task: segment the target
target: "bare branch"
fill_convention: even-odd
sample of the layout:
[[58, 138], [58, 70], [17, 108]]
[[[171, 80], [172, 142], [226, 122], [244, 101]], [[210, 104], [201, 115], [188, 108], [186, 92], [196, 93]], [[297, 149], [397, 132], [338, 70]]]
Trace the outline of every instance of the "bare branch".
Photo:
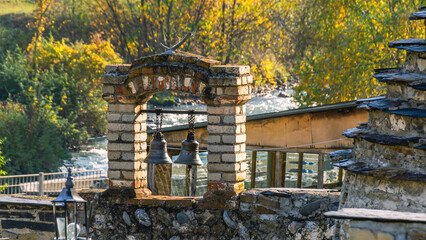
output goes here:
[[175, 52], [179, 47], [183, 45], [183, 44], [189, 37], [195, 33], [195, 31], [193, 31], [188, 33], [187, 33], [185, 37], [180, 41], [176, 44], [174, 46], [170, 47], [165, 46], [160, 42], [161, 45], [167, 49], [169, 49], [161, 54], [169, 54]]

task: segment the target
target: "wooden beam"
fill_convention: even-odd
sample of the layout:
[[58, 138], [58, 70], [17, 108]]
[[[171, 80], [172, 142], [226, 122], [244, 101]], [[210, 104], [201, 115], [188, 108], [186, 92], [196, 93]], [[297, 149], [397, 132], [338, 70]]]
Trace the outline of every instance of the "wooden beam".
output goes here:
[[338, 181], [339, 185], [342, 185], [343, 179], [343, 168], [339, 168], [338, 177]]
[[271, 174], [270, 183], [270, 187], [275, 187], [276, 185], [275, 186], [276, 172], [276, 152], [272, 152], [271, 155], [271, 170], [270, 168]]
[[297, 188], [301, 188], [302, 186], [302, 175], [303, 165], [303, 161], [304, 153], [299, 153], [298, 165], [298, 169], [297, 184]]
[[318, 163], [317, 180], [317, 187], [318, 189], [322, 189], [323, 188], [324, 166], [324, 155], [325, 154], [321, 153], [319, 154], [318, 155]]
[[191, 174], [191, 170], [192, 166], [190, 165], [186, 165], [186, 169], [185, 182], [185, 196], [190, 196]]
[[155, 169], [155, 164], [151, 163], [148, 163], [148, 170], [147, 168], [148, 174], [147, 184], [148, 189], [150, 189], [152, 193], [152, 195], [154, 195], [156, 194], [155, 189], [155, 173], [156, 167]]
[[286, 163], [287, 153], [285, 152], [281, 152], [280, 155], [280, 167], [281, 165], [280, 172], [280, 187], [285, 187], [285, 181], [286, 167]]
[[257, 157], [257, 151], [252, 151], [251, 160], [252, 158], [251, 171], [251, 188], [255, 188], [256, 171]]
[[195, 196], [196, 194], [197, 175], [197, 165], [192, 165], [194, 166], [188, 165], [191, 167], [190, 174], [191, 174], [190, 179], [190, 196]]
[[274, 187], [275, 185], [275, 152], [268, 152], [267, 155], [267, 181], [268, 187]]

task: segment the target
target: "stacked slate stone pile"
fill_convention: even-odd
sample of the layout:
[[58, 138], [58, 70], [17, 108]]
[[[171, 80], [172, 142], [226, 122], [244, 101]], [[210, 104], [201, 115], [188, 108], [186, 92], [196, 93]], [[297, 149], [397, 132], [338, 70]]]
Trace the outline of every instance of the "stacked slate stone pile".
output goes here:
[[[406, 60], [401, 68], [376, 69], [374, 77], [387, 85], [387, 95], [367, 102], [361, 100], [359, 107], [369, 111], [369, 122], [360, 124], [357, 128], [346, 130], [343, 135], [354, 139], [354, 150], [338, 151], [331, 155], [335, 166], [347, 169], [341, 196], [340, 208], [362, 208], [424, 213], [426, 208], [426, 126], [425, 122], [426, 116], [426, 39], [407, 39], [388, 43], [389, 47], [407, 51]], [[426, 20], [426, 6], [410, 16], [410, 20]]]

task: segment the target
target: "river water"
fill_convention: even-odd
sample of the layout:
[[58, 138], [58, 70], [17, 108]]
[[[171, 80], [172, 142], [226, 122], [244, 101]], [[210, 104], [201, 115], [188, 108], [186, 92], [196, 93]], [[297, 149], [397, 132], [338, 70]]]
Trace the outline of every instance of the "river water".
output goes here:
[[[106, 176], [108, 167], [107, 152], [107, 141], [104, 137], [97, 139], [90, 139], [89, 144], [82, 147], [81, 151], [72, 153], [71, 163], [75, 168], [83, 170], [103, 170], [104, 176]], [[253, 97], [246, 105], [246, 112], [248, 116], [266, 113], [277, 112], [297, 108], [297, 104], [293, 103], [291, 98], [278, 97], [279, 92], [272, 92], [271, 94], [260, 97]], [[313, 154], [304, 154], [304, 163], [302, 187], [310, 186], [316, 184], [318, 155]], [[184, 191], [185, 165], [172, 164], [172, 195], [176, 196], [183, 195]], [[256, 177], [256, 187], [268, 187], [267, 166], [267, 152], [258, 152], [257, 158]], [[296, 187], [297, 169], [298, 154], [288, 153], [287, 160], [286, 187]], [[207, 189], [207, 171], [206, 167], [207, 161], [207, 152], [201, 152], [200, 156], [205, 165], [198, 167], [197, 174], [197, 195], [202, 195]], [[187, 115], [181, 114], [164, 114], [163, 119], [163, 128], [168, 127], [187, 124]], [[324, 183], [336, 182], [338, 169], [330, 166], [328, 157], [326, 155], [325, 166]], [[206, 111], [206, 105], [201, 104], [195, 105], [182, 105], [174, 107], [161, 107], [165, 109], [192, 110]], [[155, 126], [151, 119], [155, 119], [154, 114], [148, 114], [148, 127]], [[207, 116], [203, 115], [196, 115], [196, 122], [202, 122], [207, 120]], [[247, 177], [246, 188], [249, 188], [250, 184], [251, 168], [247, 172]], [[247, 152], [247, 160], [250, 167], [251, 165], [251, 152]], [[285, 93], [291, 94], [291, 90]], [[177, 157], [178, 156], [173, 156], [173, 160]], [[153, 105], [148, 107], [155, 108]]]

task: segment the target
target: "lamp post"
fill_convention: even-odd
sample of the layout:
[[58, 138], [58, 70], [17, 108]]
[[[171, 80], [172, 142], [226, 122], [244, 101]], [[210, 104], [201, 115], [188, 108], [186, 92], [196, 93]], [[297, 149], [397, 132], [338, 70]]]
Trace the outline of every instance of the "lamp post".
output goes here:
[[[58, 197], [52, 201], [53, 206], [53, 210], [55, 225], [55, 233], [56, 235], [55, 240], [82, 240], [84, 239], [89, 240], [88, 235], [87, 205], [87, 202], [81, 198], [73, 187], [71, 168], [68, 168], [68, 176], [65, 185]], [[86, 237], [79, 237], [80, 233], [80, 226], [78, 223], [77, 214], [78, 204], [84, 204], [84, 223], [86, 230]], [[58, 213], [58, 209], [63, 209], [63, 215]], [[72, 215], [72, 219], [70, 219], [70, 215]], [[70, 220], [74, 222], [69, 223]]]

